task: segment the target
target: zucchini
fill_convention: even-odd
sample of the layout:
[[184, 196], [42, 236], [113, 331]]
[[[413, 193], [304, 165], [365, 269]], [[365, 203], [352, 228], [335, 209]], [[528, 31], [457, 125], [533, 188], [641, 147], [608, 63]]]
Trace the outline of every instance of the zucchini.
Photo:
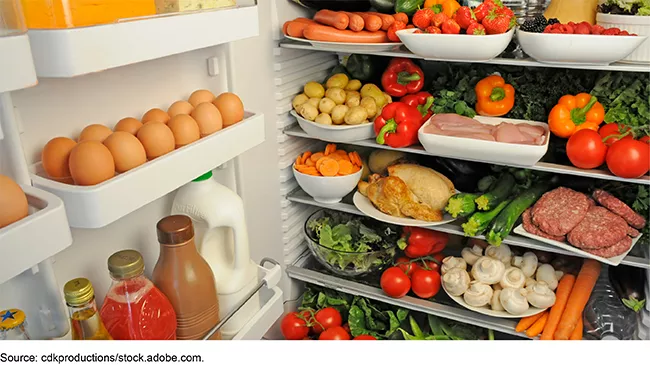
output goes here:
[[381, 13], [392, 14], [394, 13], [395, 1], [396, 0], [370, 0], [370, 3], [372, 7], [376, 10]]
[[516, 183], [514, 176], [510, 173], [506, 172], [501, 175], [497, 181], [493, 184], [488, 192], [478, 197], [475, 201], [479, 210], [487, 211], [491, 210], [509, 197]]
[[490, 230], [487, 235], [487, 240], [491, 245], [498, 246], [502, 243], [503, 239], [509, 235], [515, 223], [523, 212], [533, 204], [550, 188], [550, 184], [546, 182], [542, 182], [537, 184], [526, 190], [513, 199], [507, 207], [500, 212], [493, 222]]
[[483, 193], [486, 192], [493, 186], [494, 182], [496, 182], [497, 178], [492, 175], [489, 175], [482, 178], [478, 181], [478, 190]]
[[468, 216], [473, 213], [476, 209], [476, 205], [474, 201], [478, 196], [477, 194], [465, 193], [458, 193], [453, 196], [449, 199], [445, 209], [453, 218], [457, 218], [459, 216], [464, 217]]
[[498, 205], [492, 210], [485, 212], [478, 212], [478, 211], [471, 215], [467, 222], [461, 225], [466, 236], [476, 236], [486, 230], [491, 222], [510, 202], [510, 199], [502, 202]]
[[425, 0], [396, 0], [395, 5], [395, 13], [399, 13], [403, 12], [410, 16], [412, 16], [417, 10], [423, 6]]

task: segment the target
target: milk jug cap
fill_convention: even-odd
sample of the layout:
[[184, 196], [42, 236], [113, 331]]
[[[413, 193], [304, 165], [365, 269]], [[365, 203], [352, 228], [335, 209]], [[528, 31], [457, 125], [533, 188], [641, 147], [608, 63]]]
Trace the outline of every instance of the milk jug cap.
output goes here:
[[111, 255], [108, 260], [108, 268], [112, 277], [116, 279], [129, 279], [143, 274], [145, 267], [143, 259], [140, 253], [135, 250], [122, 250]]
[[193, 180], [193, 182], [197, 182], [204, 181], [210, 179], [213, 175], [212, 171], [208, 171], [208, 172]]

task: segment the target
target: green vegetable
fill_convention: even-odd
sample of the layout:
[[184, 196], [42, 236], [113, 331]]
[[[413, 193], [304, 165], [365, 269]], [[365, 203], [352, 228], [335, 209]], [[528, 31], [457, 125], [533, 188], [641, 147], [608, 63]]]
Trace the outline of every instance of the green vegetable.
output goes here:
[[447, 90], [442, 90], [434, 99], [432, 110], [435, 114], [448, 113], [453, 113], [472, 118], [476, 116], [475, 110], [468, 105], [465, 101], [461, 100], [459, 93]]
[[424, 0], [395, 0], [395, 12], [398, 13], [403, 12], [410, 16], [413, 15], [418, 8], [422, 7], [424, 3]]
[[463, 230], [466, 236], [476, 236], [480, 234], [486, 230], [491, 222], [510, 202], [510, 199], [502, 202], [495, 208], [489, 211], [483, 212], [476, 212], [470, 216], [467, 222], [462, 224]]
[[476, 209], [476, 205], [474, 201], [479, 195], [467, 193], [460, 193], [453, 196], [449, 199], [445, 210], [452, 215], [453, 218], [457, 218], [458, 216], [465, 217], [473, 213]]
[[395, 0], [370, 0], [370, 2], [371, 6], [379, 12], [382, 13], [391, 14], [394, 12], [395, 4]]
[[493, 209], [500, 203], [509, 197], [516, 183], [514, 176], [511, 173], [507, 172], [501, 175], [488, 192], [475, 199], [478, 209], [485, 211]]
[[478, 183], [478, 190], [481, 192], [487, 192], [493, 184], [497, 181], [496, 177], [492, 175], [488, 175], [480, 179]]
[[489, 232], [486, 236], [488, 241], [491, 245], [498, 246], [502, 243], [503, 239], [509, 235], [515, 223], [523, 212], [540, 198], [551, 186], [547, 183], [539, 183], [520, 194], [510, 202], [506, 208], [501, 211], [492, 223], [492, 226]]
[[346, 62], [346, 68], [350, 75], [352, 79], [357, 79], [363, 82], [366, 82], [372, 79], [373, 76], [376, 72], [375, 64], [373, 63], [372, 56], [366, 55], [357, 54], [353, 54], [349, 56]]

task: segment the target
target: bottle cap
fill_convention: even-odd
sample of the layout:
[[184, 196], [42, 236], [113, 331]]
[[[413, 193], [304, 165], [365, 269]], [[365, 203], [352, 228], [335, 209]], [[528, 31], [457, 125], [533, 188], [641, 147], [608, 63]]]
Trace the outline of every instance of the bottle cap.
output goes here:
[[82, 305], [87, 303], [94, 299], [94, 289], [92, 285], [88, 279], [84, 278], [77, 278], [67, 282], [64, 287], [64, 295], [65, 299], [68, 304], [73, 306]]
[[137, 250], [122, 250], [111, 255], [108, 260], [108, 268], [112, 277], [116, 279], [129, 279], [143, 274], [145, 267], [142, 255]]
[[210, 179], [213, 175], [212, 171], [208, 171], [208, 172], [204, 174], [193, 180], [193, 182], [198, 182]]
[[5, 331], [13, 329], [21, 325], [25, 322], [25, 316], [24, 312], [18, 309], [9, 309], [0, 312], [0, 331]]
[[174, 215], [163, 218], [157, 223], [157, 236], [160, 244], [171, 245], [186, 243], [194, 237], [194, 232], [192, 222], [188, 216], [182, 215]]

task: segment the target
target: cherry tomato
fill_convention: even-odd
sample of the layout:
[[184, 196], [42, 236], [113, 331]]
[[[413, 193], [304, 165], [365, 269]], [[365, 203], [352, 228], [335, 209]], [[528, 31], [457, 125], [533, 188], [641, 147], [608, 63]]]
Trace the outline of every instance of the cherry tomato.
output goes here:
[[413, 273], [412, 278], [412, 289], [415, 294], [419, 297], [425, 299], [431, 298], [437, 294], [440, 289], [441, 282], [440, 275], [436, 270], [419, 269]]
[[[390, 267], [384, 271], [381, 277], [380, 282], [381, 287], [384, 292], [388, 295], [395, 298], [399, 298], [403, 297], [408, 293], [411, 288], [411, 281], [407, 275], [398, 267]], [[419, 270], [415, 270], [416, 273]]]
[[344, 328], [339, 326], [340, 327], [335, 327], [329, 328], [322, 332], [319, 337], [319, 340], [350, 340], [350, 335], [346, 332]]
[[339, 312], [335, 308], [331, 307], [326, 307], [316, 312], [314, 317], [315, 321], [314, 325], [312, 329], [315, 334], [319, 334], [325, 330], [334, 327], [340, 327], [342, 324], [342, 318]]
[[567, 156], [573, 165], [579, 168], [586, 169], [590, 169], [595, 168], [601, 165], [605, 162], [607, 151], [607, 146], [602, 142], [602, 138], [599, 133], [589, 129], [585, 129], [577, 132], [570, 137], [566, 145]]
[[614, 175], [625, 178], [637, 178], [646, 174], [650, 168], [650, 145], [639, 140], [629, 139], [623, 139], [613, 144], [608, 150], [606, 158], [608, 168]]
[[378, 340], [374, 336], [363, 334], [354, 338], [353, 340]]
[[[606, 146], [611, 146], [615, 142], [619, 140], [619, 137], [613, 137], [607, 138], [608, 136], [613, 135], [620, 135], [626, 132], [630, 128], [625, 126], [614, 123], [610, 123], [603, 126], [598, 130], [599, 135], [604, 142]], [[633, 138], [629, 135], [623, 138]]]
[[309, 334], [309, 329], [306, 322], [299, 313], [295, 312], [291, 312], [285, 316], [281, 322], [281, 331], [286, 340], [301, 340], [305, 338]]
[[418, 267], [417, 263], [415, 262], [410, 262], [409, 263], [410, 259], [406, 257], [401, 257], [396, 260], [397, 267], [399, 267], [409, 278], [413, 271], [415, 271]]

